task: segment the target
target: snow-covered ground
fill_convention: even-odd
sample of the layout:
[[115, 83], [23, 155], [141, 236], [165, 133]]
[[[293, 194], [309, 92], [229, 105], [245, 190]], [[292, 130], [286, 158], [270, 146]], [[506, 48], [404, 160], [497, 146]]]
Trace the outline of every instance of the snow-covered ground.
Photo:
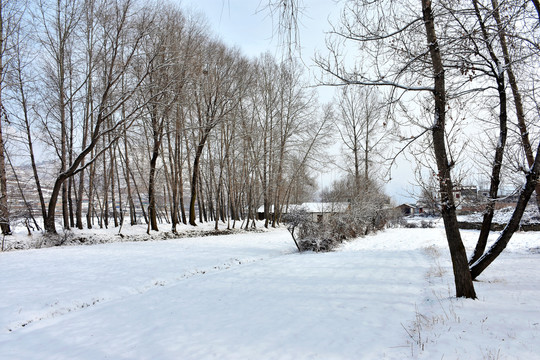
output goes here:
[[[294, 244], [286, 230], [157, 241], [112, 243], [89, 246], [58, 247], [0, 253], [0, 359], [536, 359], [540, 358], [540, 246], [538, 233], [517, 233], [504, 253], [475, 283], [479, 300], [453, 299], [453, 281], [443, 228], [428, 229], [391, 229], [344, 244], [337, 252], [296, 254]], [[462, 231], [468, 250], [473, 246], [477, 231]]]

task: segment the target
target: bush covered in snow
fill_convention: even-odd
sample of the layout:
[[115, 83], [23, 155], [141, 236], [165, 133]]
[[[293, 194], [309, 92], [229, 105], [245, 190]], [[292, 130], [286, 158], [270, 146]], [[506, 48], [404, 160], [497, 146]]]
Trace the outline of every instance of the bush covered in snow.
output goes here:
[[353, 239], [381, 229], [396, 218], [396, 214], [388, 196], [384, 193], [383, 187], [373, 180], [351, 176], [347, 176], [342, 179], [335, 181], [329, 189], [324, 189], [321, 193], [321, 198], [325, 204], [329, 203], [337, 205], [329, 208], [323, 215], [317, 214], [317, 217], [300, 208], [295, 208], [283, 217], [294, 239], [299, 251], [330, 251], [346, 240]]
[[302, 209], [295, 210], [285, 215], [283, 220], [287, 223], [288, 229], [292, 236], [299, 251], [313, 251], [317, 252], [333, 250], [344, 241], [360, 237], [383, 228], [392, 212], [382, 207], [378, 209], [365, 209], [352, 204], [346, 212], [333, 214], [325, 221], [315, 222], [311, 214]]
[[404, 222], [404, 226], [402, 227], [409, 228], [434, 228], [435, 226], [435, 222], [433, 221], [426, 220], [422, 220], [419, 222], [414, 222], [408, 221], [410, 222]]

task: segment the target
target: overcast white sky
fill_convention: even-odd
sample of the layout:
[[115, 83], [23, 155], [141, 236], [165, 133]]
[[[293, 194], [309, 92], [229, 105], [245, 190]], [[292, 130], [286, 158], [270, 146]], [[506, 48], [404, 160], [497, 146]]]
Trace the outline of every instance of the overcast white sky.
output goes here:
[[[279, 54], [277, 38], [271, 16], [265, 7], [267, 0], [178, 0], [184, 8], [190, 9], [203, 14], [209, 20], [209, 24], [213, 31], [219, 35], [227, 44], [239, 46], [246, 55], [255, 57], [266, 51], [270, 51], [275, 54]], [[339, 12], [339, 7], [334, 0], [312, 0], [305, 1], [306, 5], [301, 16], [301, 43], [303, 50], [303, 57], [306, 62], [311, 58], [315, 49], [324, 50], [324, 31], [329, 29], [328, 22], [329, 16], [336, 16]]]
[[[203, 14], [207, 20], [211, 31], [216, 34], [227, 44], [238, 47], [247, 56], [256, 57], [268, 50], [278, 58], [281, 53], [278, 42], [277, 27], [265, 6], [268, 0], [176, 0], [185, 9]], [[335, 22], [343, 5], [333, 0], [306, 0], [300, 22], [300, 33], [301, 55], [303, 61], [311, 75], [321, 73], [314, 65], [312, 60], [316, 51], [325, 53], [325, 33], [330, 29], [329, 20]], [[393, 197], [396, 203], [411, 202], [410, 193], [412, 187], [409, 183], [412, 179], [411, 165], [407, 161], [400, 160], [392, 172], [394, 179], [386, 185], [387, 192]], [[337, 180], [341, 175], [333, 168], [327, 174], [319, 174], [317, 177], [322, 186], [328, 186], [333, 180]], [[326, 88], [318, 90], [321, 103], [332, 101], [333, 89]]]

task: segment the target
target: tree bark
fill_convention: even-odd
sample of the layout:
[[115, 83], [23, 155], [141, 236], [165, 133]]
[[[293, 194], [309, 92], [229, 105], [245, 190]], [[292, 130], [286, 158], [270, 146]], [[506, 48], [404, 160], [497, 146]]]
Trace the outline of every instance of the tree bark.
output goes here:
[[156, 201], [155, 178], [157, 161], [159, 156], [161, 145], [163, 123], [163, 119], [159, 120], [157, 113], [157, 105], [153, 104], [150, 111], [152, 130], [152, 139], [153, 141], [150, 162], [150, 166], [148, 188], [148, 194], [149, 204], [148, 208], [149, 224], [149, 229], [153, 231], [158, 231], [157, 216]]

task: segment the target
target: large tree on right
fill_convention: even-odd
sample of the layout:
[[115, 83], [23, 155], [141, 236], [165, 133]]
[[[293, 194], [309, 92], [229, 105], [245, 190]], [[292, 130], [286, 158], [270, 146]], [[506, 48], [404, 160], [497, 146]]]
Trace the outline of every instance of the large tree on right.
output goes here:
[[[486, 210], [485, 227], [489, 229], [503, 174], [504, 161], [508, 161], [506, 139], [522, 143], [522, 149], [528, 149], [523, 134], [529, 135], [532, 143], [539, 141], [534, 135], [538, 129], [523, 129], [523, 123], [532, 128], [536, 122], [519, 121], [519, 126], [509, 131], [511, 111], [506, 94], [508, 90], [505, 79], [509, 76], [514, 99], [528, 99], [525, 108], [534, 109], [537, 103], [532, 90], [524, 97], [516, 96], [518, 78], [522, 81], [522, 89], [532, 89], [537, 75], [530, 64], [538, 60], [539, 51], [537, 31], [538, 17], [534, 4], [527, 1], [505, 1], [499, 4], [494, 0], [484, 2], [476, 0], [468, 2], [419, 0], [403, 1], [382, 0], [378, 1], [346, 0], [338, 23], [333, 26], [327, 45], [329, 50], [327, 56], [318, 55], [317, 62], [327, 76], [325, 82], [334, 85], [347, 85], [374, 86], [384, 90], [387, 101], [387, 113], [401, 124], [403, 133], [407, 133], [405, 144], [409, 145], [425, 134], [431, 134], [427, 151], [432, 152], [436, 170], [433, 175], [438, 185], [438, 198], [453, 266], [457, 297], [476, 298], [472, 281], [501, 253], [518, 227], [525, 208], [538, 182], [539, 148], [531, 162], [530, 150], [523, 158], [528, 161], [518, 165], [525, 175], [519, 190], [519, 199], [512, 217], [492, 247], [485, 251], [484, 232], [480, 237], [476, 253], [469, 263], [457, 223], [452, 173], [456, 166], [449, 138], [455, 138], [451, 132], [457, 130], [453, 109], [459, 103], [463, 111], [459, 116], [480, 120], [474, 125], [491, 136], [486, 139], [496, 144], [486, 173], [490, 180], [490, 201]], [[287, 11], [275, 11], [280, 5], [289, 9], [301, 8], [300, 0], [286, 0], [286, 4], [269, 1], [275, 12], [287, 17]], [[521, 116], [520, 103], [514, 104]], [[506, 39], [512, 39], [511, 46], [507, 46]], [[296, 17], [285, 23], [296, 23]], [[490, 150], [484, 148], [482, 156]]]

